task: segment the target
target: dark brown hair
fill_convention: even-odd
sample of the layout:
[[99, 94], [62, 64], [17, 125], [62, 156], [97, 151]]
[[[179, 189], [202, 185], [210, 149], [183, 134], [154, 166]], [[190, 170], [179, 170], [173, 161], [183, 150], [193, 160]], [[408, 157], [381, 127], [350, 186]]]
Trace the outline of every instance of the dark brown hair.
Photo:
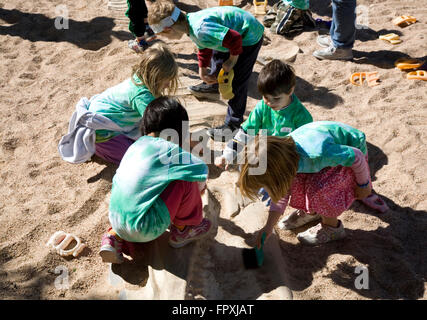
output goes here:
[[293, 68], [289, 65], [277, 59], [275, 59], [264, 66], [259, 75], [257, 83], [258, 89], [263, 96], [268, 95], [274, 96], [285, 93], [288, 95], [295, 86], [296, 81], [296, 77]]

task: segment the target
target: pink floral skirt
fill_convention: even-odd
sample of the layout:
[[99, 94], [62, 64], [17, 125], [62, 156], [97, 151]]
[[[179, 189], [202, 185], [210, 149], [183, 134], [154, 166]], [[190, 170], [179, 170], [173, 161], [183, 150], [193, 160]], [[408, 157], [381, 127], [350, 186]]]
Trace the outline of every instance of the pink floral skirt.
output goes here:
[[335, 167], [328, 167], [323, 169], [317, 173], [300, 173], [296, 175], [292, 184], [290, 194], [290, 200], [289, 205], [294, 208], [303, 210], [309, 213], [316, 213], [328, 217], [336, 217], [340, 215], [349, 208], [355, 199], [354, 191], [356, 184], [355, 177], [353, 171], [350, 167], [337, 166]]

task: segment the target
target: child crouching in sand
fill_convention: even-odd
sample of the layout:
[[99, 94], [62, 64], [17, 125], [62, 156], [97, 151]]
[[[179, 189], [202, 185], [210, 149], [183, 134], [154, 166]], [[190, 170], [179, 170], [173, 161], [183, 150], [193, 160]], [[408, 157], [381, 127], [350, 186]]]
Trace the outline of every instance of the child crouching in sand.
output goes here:
[[95, 154], [106, 161], [119, 164], [124, 154], [130, 145], [140, 137], [139, 126], [146, 106], [154, 99], [166, 93], [172, 94], [176, 91], [178, 80], [178, 67], [174, 55], [165, 45], [155, 44], [140, 54], [140, 63], [133, 68], [131, 77], [119, 84], [106, 90], [100, 94], [96, 95], [89, 100], [84, 98], [79, 101], [70, 121], [68, 132], [61, 140], [58, 147], [62, 158], [70, 163], [81, 163], [89, 160]]
[[291, 132], [305, 124], [312, 122], [313, 118], [309, 112], [294, 93], [296, 84], [296, 76], [293, 68], [280, 60], [274, 59], [262, 68], [257, 81], [257, 87], [263, 98], [250, 113], [247, 120], [242, 124], [232, 140], [229, 141], [221, 156], [215, 159], [215, 165], [222, 168], [228, 169], [229, 164], [233, 163], [238, 155], [248, 143], [252, 141], [257, 134], [262, 130], [266, 130], [266, 134], [270, 136], [286, 136]]
[[[141, 127], [142, 136], [130, 147], [124, 156], [113, 180], [109, 209], [109, 218], [112, 228], [103, 236], [100, 254], [104, 262], [117, 263], [122, 263], [124, 259], [122, 253], [124, 241], [131, 242], [148, 242], [160, 237], [170, 225], [170, 234], [169, 243], [173, 248], [178, 248], [204, 236], [208, 233], [211, 227], [211, 222], [203, 216], [201, 193], [205, 190], [208, 170], [207, 165], [201, 160], [180, 148], [188, 134], [187, 129], [183, 128], [183, 122], [188, 121], [188, 113], [177, 100], [166, 97], [160, 97], [149, 104], [145, 110]], [[162, 138], [160, 133], [167, 129], [173, 129], [178, 133], [174, 142], [169, 142]]]
[[[270, 236], [274, 227], [285, 210], [288, 203], [294, 208], [299, 209], [281, 221], [282, 228], [293, 229], [313, 221], [321, 219], [321, 223], [296, 236], [301, 243], [315, 245], [345, 238], [346, 234], [342, 223], [338, 218], [343, 212], [349, 208], [355, 199], [362, 199], [367, 205], [376, 208], [373, 202], [382, 201], [377, 194], [372, 194], [372, 188], [369, 169], [367, 162], [367, 149], [364, 133], [350, 126], [338, 122], [320, 121], [307, 124], [290, 133], [289, 136], [281, 138], [272, 136], [255, 139], [255, 150], [258, 155], [266, 153], [266, 172], [260, 175], [251, 175], [251, 168], [259, 165], [254, 159], [254, 154], [248, 154], [242, 167], [238, 183], [243, 195], [252, 198], [256, 197], [260, 188], [266, 189], [272, 200], [269, 210], [269, 215], [266, 225], [258, 232], [257, 243], [259, 247], [262, 233], [266, 233], [266, 239]], [[382, 209], [386, 209], [385, 202]]]

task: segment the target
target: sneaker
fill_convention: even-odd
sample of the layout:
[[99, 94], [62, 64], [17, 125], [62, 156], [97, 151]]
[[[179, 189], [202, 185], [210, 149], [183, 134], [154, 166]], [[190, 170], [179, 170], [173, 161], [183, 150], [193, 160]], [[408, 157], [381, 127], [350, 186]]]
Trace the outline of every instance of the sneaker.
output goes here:
[[326, 48], [331, 46], [332, 45], [332, 41], [330, 37], [330, 35], [319, 35], [317, 38], [317, 44], [318, 44], [322, 47]]
[[278, 225], [281, 229], [290, 230], [300, 227], [309, 223], [313, 221], [321, 220], [321, 216], [317, 214], [311, 215], [306, 213], [302, 210], [296, 210], [290, 214], [279, 221]]
[[101, 244], [101, 248], [99, 252], [99, 254], [104, 262], [108, 263], [119, 264], [123, 263], [124, 259], [122, 252], [122, 250], [123, 242], [116, 239], [117, 238], [112, 235], [107, 233], [103, 235]]
[[225, 142], [231, 139], [232, 139], [236, 132], [235, 131], [239, 129], [239, 126], [234, 125], [230, 123], [228, 124], [224, 124], [220, 126], [213, 128], [208, 129], [206, 133], [212, 140]]
[[191, 242], [202, 238], [207, 235], [211, 228], [212, 224], [210, 220], [204, 218], [201, 223], [197, 226], [187, 226], [181, 231], [173, 225], [171, 227], [171, 234], [169, 239], [169, 243], [172, 247], [177, 248], [182, 247]]
[[313, 55], [317, 58], [322, 60], [326, 59], [331, 60], [349, 60], [353, 59], [352, 49], [350, 48], [346, 49], [340, 48], [336, 48], [332, 45], [329, 46], [329, 47], [322, 49], [314, 51]]
[[151, 28], [147, 23], [146, 25], [146, 29], [144, 35], [144, 37], [146, 42], [150, 42], [156, 39], [157, 39], [157, 37], [153, 30]]
[[201, 98], [205, 98], [218, 99], [219, 97], [219, 87], [217, 83], [210, 85], [203, 82], [197, 85], [188, 87], [189, 91], [195, 96]]
[[128, 41], [128, 47], [137, 53], [143, 52], [149, 46], [147, 42], [143, 39], [138, 42], [136, 39], [134, 39]]
[[346, 234], [342, 223], [339, 219], [338, 227], [334, 228], [321, 223], [297, 235], [297, 239], [303, 244], [314, 245], [321, 244], [341, 239], [345, 238]]

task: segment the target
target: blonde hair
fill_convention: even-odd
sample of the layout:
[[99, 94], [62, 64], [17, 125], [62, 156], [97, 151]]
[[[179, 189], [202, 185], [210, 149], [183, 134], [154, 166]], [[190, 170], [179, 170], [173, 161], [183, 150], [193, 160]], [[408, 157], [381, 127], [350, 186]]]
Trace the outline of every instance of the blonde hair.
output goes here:
[[[132, 77], [132, 79], [136, 85], [145, 85], [153, 95], [155, 97], [167, 94], [172, 95], [177, 91], [178, 85], [178, 66], [174, 55], [166, 45], [157, 43], [145, 50], [141, 55], [141, 60], [139, 64], [133, 67], [132, 74], [137, 76], [142, 83], [136, 83]], [[170, 84], [168, 88], [160, 89], [163, 82], [169, 80], [170, 80]]]
[[[148, 25], [157, 24], [162, 20], [167, 17], [171, 16], [174, 10], [175, 6], [175, 5], [172, 1], [166, 0], [159, 0], [161, 1], [156, 1], [148, 6]], [[178, 19], [175, 23], [181, 23], [181, 22], [186, 20], [186, 18], [185, 13], [181, 12]]]
[[[299, 155], [297, 152], [295, 143], [290, 136], [284, 137], [278, 137], [274, 136], [262, 137], [263, 141], [266, 137], [266, 143], [260, 143], [260, 139], [258, 135], [254, 140], [255, 148], [255, 153], [259, 155], [266, 153], [266, 158], [267, 164], [265, 173], [261, 175], [250, 175], [250, 168], [260, 166], [254, 160], [254, 154], [247, 151], [250, 147], [249, 145], [245, 148], [244, 163], [241, 168], [238, 184], [243, 195], [254, 200], [257, 196], [260, 188], [266, 188], [273, 202], [277, 203], [282, 198], [289, 192], [293, 180], [297, 172], [298, 167]], [[258, 159], [262, 158], [258, 156]]]

